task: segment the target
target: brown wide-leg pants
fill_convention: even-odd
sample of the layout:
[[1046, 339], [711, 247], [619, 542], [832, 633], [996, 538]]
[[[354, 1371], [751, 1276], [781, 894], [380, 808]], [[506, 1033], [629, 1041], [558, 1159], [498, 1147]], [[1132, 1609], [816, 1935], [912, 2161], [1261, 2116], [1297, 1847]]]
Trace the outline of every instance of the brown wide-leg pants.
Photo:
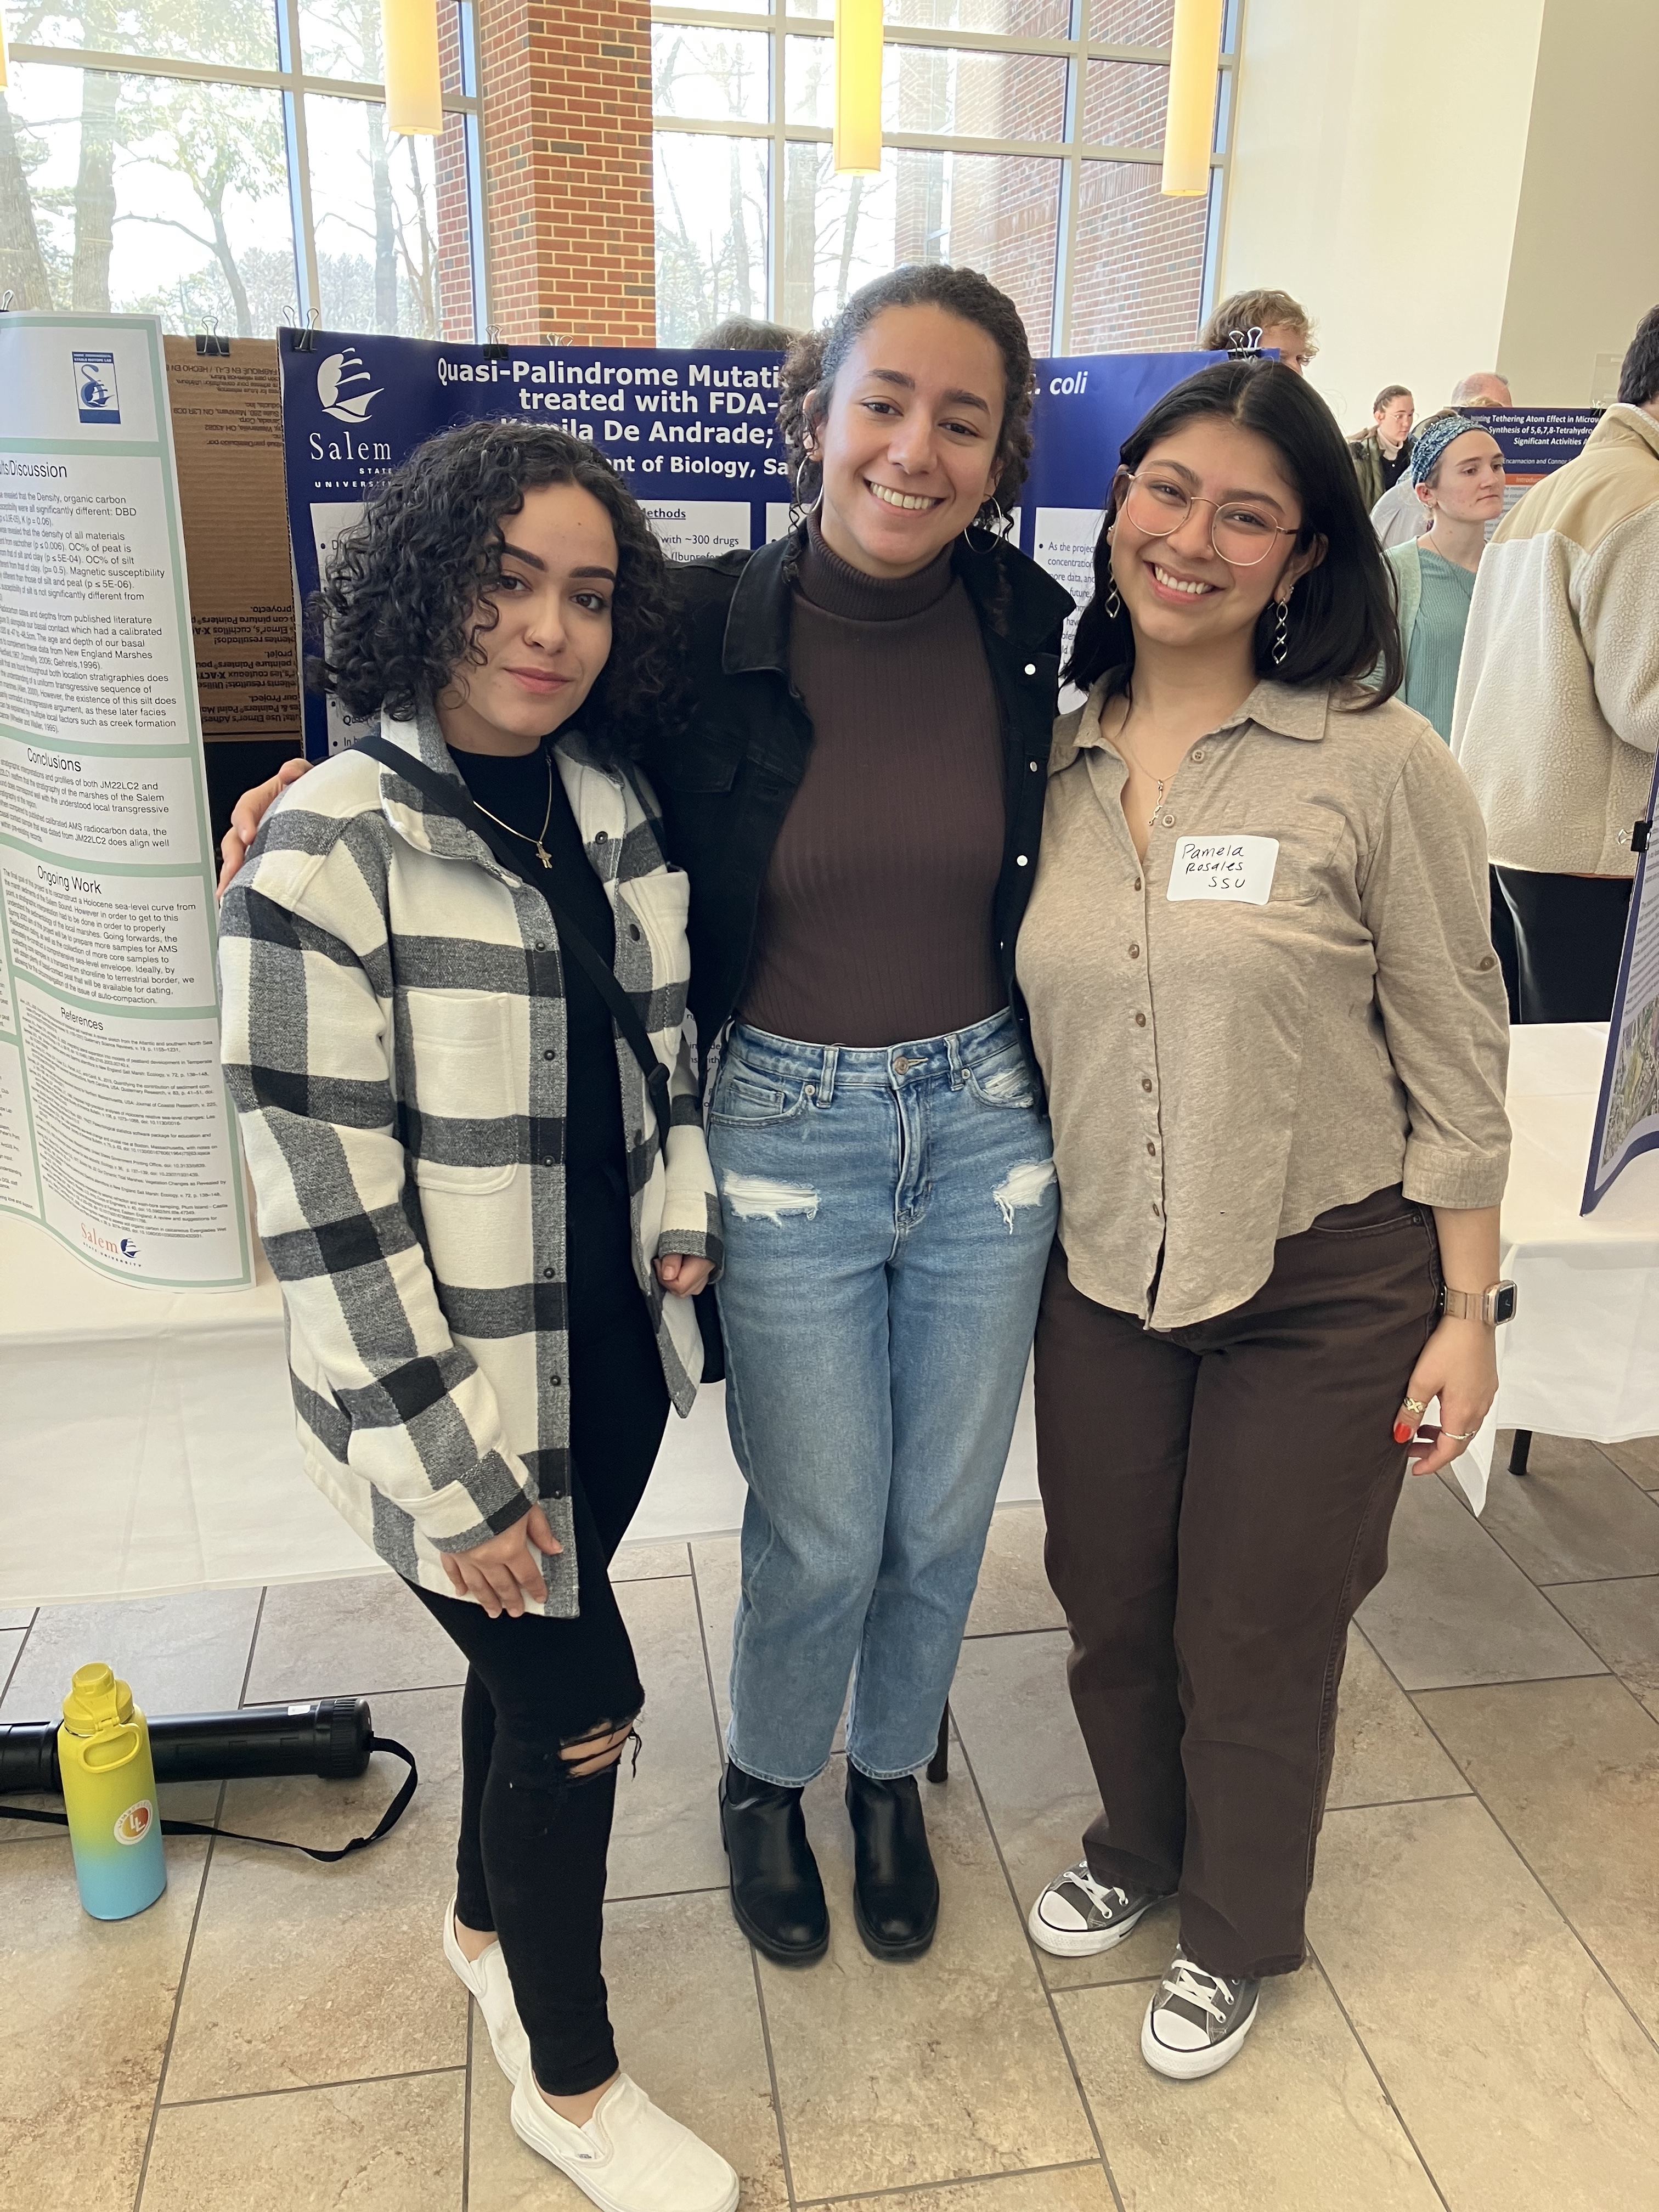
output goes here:
[[1331, 1765], [1336, 1698], [1350, 1618], [1382, 1576], [1407, 1457], [1391, 1431], [1413, 1364], [1434, 1325], [1440, 1278], [1432, 1218], [1395, 1188], [1322, 1215], [1307, 1231], [1279, 1241], [1270, 1279], [1244, 1305], [1202, 1323], [1160, 1334], [1080, 1294], [1057, 1244], [1049, 1264], [1036, 1342], [1036, 1413], [1048, 1577], [1072, 1626], [1071, 1692], [1103, 1805], [1084, 1839], [1090, 1869], [1102, 1882], [1180, 1894], [1182, 1946], [1200, 1966], [1231, 1978], [1293, 1972], [1304, 1960], [1304, 1914]]

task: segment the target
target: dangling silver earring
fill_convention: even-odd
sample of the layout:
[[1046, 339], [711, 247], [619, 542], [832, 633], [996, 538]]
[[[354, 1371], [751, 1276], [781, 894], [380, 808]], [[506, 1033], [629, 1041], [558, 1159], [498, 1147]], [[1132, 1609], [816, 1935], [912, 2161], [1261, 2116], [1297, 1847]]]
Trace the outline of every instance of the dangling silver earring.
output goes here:
[[1278, 601], [1278, 614], [1271, 656], [1275, 667], [1282, 665], [1288, 655], [1288, 598]]
[[1121, 611], [1121, 603], [1115, 579], [1103, 605], [1103, 611], [1108, 619], [1115, 620]]

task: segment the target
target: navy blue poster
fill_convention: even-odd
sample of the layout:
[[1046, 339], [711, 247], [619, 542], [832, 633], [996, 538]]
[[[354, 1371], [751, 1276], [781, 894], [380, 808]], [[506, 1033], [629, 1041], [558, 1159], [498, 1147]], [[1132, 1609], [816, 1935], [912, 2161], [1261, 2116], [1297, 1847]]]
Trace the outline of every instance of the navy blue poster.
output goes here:
[[[315, 591], [335, 539], [356, 521], [373, 489], [422, 442], [453, 425], [475, 419], [539, 420], [590, 441], [623, 473], [672, 558], [690, 559], [763, 544], [789, 528], [790, 490], [783, 445], [775, 426], [781, 359], [768, 354], [459, 344], [351, 333], [284, 331], [278, 335], [289, 518], [301, 604]], [[1084, 357], [1039, 362], [1032, 471], [1012, 521], [1018, 542], [1083, 601], [1091, 587], [1090, 559], [1121, 441], [1155, 398], [1217, 357], [1196, 353]], [[306, 695], [306, 750], [319, 758], [362, 734], [337, 702]]]

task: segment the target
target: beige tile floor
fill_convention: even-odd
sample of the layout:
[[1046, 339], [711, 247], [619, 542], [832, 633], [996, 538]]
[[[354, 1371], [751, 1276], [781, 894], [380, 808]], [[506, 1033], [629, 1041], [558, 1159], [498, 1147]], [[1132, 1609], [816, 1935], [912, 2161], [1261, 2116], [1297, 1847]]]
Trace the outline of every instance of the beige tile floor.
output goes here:
[[[1353, 1633], [1304, 1972], [1273, 1985], [1241, 2059], [1210, 2083], [1176, 2087], [1150, 2075], [1137, 2053], [1139, 2016], [1174, 1938], [1168, 1910], [1104, 1959], [1062, 1964], [1030, 1951], [1023, 1917], [1033, 1890], [1073, 1855], [1091, 1784], [1064, 1692], [1065, 1635], [1042, 1573], [1038, 1509], [1000, 1513], [957, 1680], [952, 1778], [925, 1794], [945, 1896], [940, 1940], [915, 1966], [878, 1966], [851, 1930], [849, 1850], [837, 1761], [808, 1800], [836, 1924], [829, 1958], [805, 1973], [757, 1962], [730, 1920], [714, 1804], [737, 1552], [732, 1538], [625, 1549], [617, 1571], [649, 1694], [644, 1758], [620, 1789], [606, 1964], [625, 2063], [740, 2167], [749, 2212], [858, 2206], [937, 2212], [1659, 2212], [1659, 1444], [1597, 1448], [1540, 1437], [1524, 1483], [1499, 1474], [1483, 1522], [1440, 1483], [1410, 1487], [1396, 1528], [1394, 1568]], [[166, 1897], [136, 1921], [102, 1927], [79, 1911], [65, 1841], [0, 1820], [0, 2203], [23, 2212], [578, 2212], [583, 2199], [515, 2141], [486, 2039], [438, 1952], [458, 1795], [455, 1652], [395, 1583], [365, 1580], [9, 1615], [0, 1626], [0, 1722], [51, 1713], [74, 1664], [107, 1656], [156, 1711], [359, 1692], [421, 1760], [422, 1791], [392, 1842], [337, 1868], [228, 1841], [173, 1841]], [[396, 1778], [379, 1763], [360, 1784], [255, 1783], [172, 1793], [177, 1812], [322, 1843], [362, 1832]]]

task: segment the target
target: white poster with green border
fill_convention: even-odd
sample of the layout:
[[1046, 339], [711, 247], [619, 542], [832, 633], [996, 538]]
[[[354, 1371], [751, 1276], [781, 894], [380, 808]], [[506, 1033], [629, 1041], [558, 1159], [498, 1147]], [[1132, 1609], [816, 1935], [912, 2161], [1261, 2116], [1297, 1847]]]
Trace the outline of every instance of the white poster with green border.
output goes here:
[[97, 1271], [158, 1289], [234, 1290], [252, 1279], [241, 1164], [219, 1065], [214, 877], [188, 598], [161, 325], [154, 316], [0, 313], [0, 1209], [33, 1219]]

